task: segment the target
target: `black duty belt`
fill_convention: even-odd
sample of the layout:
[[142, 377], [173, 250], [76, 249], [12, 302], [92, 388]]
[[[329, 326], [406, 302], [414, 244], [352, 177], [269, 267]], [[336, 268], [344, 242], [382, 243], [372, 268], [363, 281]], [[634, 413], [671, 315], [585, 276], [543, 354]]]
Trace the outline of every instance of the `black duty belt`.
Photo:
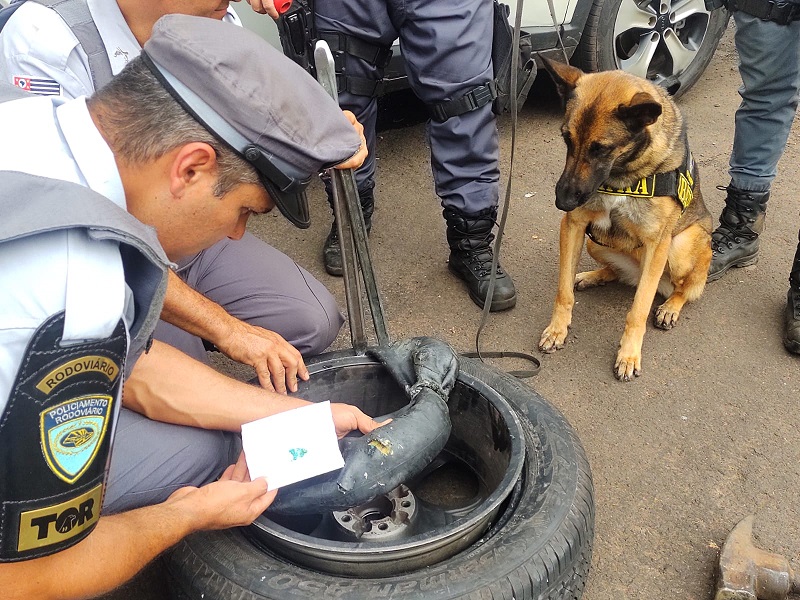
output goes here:
[[726, 5], [729, 10], [734, 11], [740, 11], [765, 21], [771, 21], [781, 25], [786, 25], [800, 19], [800, 5], [792, 2], [777, 2], [770, 0], [726, 0]]

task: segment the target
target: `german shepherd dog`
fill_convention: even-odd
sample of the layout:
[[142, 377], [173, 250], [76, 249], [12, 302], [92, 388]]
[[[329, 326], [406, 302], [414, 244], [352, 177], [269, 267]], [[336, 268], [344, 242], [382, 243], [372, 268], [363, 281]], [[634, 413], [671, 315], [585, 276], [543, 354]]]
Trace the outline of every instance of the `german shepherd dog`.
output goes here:
[[[619, 70], [587, 74], [576, 67], [542, 58], [565, 104], [565, 119], [560, 130], [567, 147], [566, 166], [556, 186], [556, 207], [565, 212], [560, 225], [559, 283], [551, 321], [542, 334], [538, 348], [547, 354], [563, 347], [571, 324], [575, 289], [580, 290], [618, 280], [637, 287], [614, 366], [615, 378], [627, 382], [640, 375], [642, 345], [648, 317], [657, 291], [668, 299], [655, 310], [654, 323], [659, 329], [673, 328], [685, 303], [698, 298], [703, 292], [712, 255], [710, 242], [712, 219], [702, 200], [696, 167], [689, 151], [684, 121], [676, 105], [662, 87]], [[586, 235], [588, 253], [599, 263], [600, 269], [575, 274]]]

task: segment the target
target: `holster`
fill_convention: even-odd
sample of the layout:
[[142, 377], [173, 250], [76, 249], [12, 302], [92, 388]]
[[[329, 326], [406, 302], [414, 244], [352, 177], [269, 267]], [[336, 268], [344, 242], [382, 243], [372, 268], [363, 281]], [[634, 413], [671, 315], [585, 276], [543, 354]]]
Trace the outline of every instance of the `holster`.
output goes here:
[[494, 15], [492, 57], [497, 95], [492, 104], [492, 109], [495, 114], [499, 115], [511, 109], [511, 98], [513, 93], [511, 89], [512, 59], [514, 50], [519, 53], [519, 57], [516, 94], [518, 110], [524, 103], [537, 73], [537, 67], [532, 55], [531, 34], [524, 32], [520, 32], [519, 46], [515, 49], [513, 45], [513, 30], [509, 22], [510, 10], [509, 6], [493, 0], [494, 8]]
[[313, 58], [314, 44], [317, 37], [314, 23], [313, 0], [293, 0], [289, 9], [278, 18], [277, 23], [281, 43], [284, 54], [298, 64], [316, 78]]

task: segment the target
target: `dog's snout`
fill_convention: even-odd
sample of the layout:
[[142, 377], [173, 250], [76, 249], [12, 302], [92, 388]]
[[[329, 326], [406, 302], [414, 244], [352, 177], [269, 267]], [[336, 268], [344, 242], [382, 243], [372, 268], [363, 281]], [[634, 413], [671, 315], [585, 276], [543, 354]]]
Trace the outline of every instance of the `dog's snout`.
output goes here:
[[555, 204], [558, 209], [564, 211], [570, 211], [584, 204], [588, 199], [588, 195], [579, 188], [575, 186], [569, 181], [562, 177], [557, 184], [556, 189], [556, 199]]

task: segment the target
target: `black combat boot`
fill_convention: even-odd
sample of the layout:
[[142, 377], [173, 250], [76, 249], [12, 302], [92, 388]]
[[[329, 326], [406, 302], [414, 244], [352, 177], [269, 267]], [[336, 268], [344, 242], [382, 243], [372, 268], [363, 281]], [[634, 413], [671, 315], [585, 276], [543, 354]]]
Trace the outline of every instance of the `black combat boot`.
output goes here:
[[[798, 244], [789, 279], [790, 285], [787, 297], [787, 305], [785, 311], [785, 322], [783, 343], [787, 350], [796, 354], [800, 354], [800, 244]], [[800, 242], [800, 232], [798, 238]]]
[[[337, 224], [334, 218], [330, 232], [324, 243], [323, 252], [323, 260], [325, 268], [328, 274], [335, 276], [343, 276], [343, 267], [341, 249], [337, 228]], [[373, 189], [367, 189], [369, 190], [359, 191], [359, 198], [367, 232], [368, 235], [371, 230], [374, 207], [374, 196]]]
[[[491, 245], [494, 238], [492, 231], [497, 212], [496, 208], [487, 209], [474, 214], [465, 214], [452, 209], [446, 208], [443, 213], [447, 223], [447, 239], [451, 251], [448, 263], [450, 271], [465, 282], [471, 299], [482, 309], [489, 289], [493, 252]], [[492, 312], [509, 309], [515, 306], [516, 296], [514, 284], [511, 278], [498, 264], [495, 286], [490, 308]]]
[[719, 219], [720, 224], [712, 234], [712, 249], [713, 255], [708, 275], [709, 282], [719, 279], [732, 267], [743, 267], [755, 264], [758, 260], [759, 241], [758, 236], [763, 232], [766, 207], [770, 192], [746, 192], [729, 185], [727, 189], [726, 205]]

